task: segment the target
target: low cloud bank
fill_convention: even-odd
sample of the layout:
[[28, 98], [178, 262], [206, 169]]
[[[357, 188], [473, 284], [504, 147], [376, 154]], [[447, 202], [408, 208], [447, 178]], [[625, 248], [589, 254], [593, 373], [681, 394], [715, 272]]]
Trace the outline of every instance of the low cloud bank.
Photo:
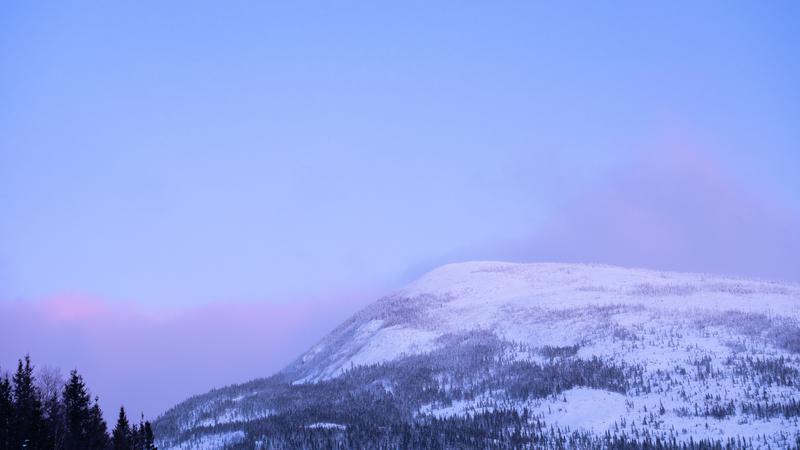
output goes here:
[[446, 262], [481, 259], [518, 261], [589, 262], [677, 271], [702, 272], [796, 282], [800, 282], [800, 219], [797, 211], [782, 203], [762, 186], [747, 185], [728, 173], [722, 165], [707, 153], [690, 144], [671, 143], [623, 167], [618, 168], [592, 187], [576, 193], [560, 208], [553, 210], [541, 226], [536, 227], [527, 238], [490, 243], [459, 251], [414, 268], [407, 274], [409, 279]]
[[800, 221], [794, 213], [771, 199], [750, 191], [725, 173], [714, 161], [695, 151], [681, 150], [668, 153], [661, 153], [632, 166], [585, 195], [553, 218], [539, 234], [512, 251], [525, 258], [604, 262], [632, 266], [640, 266], [685, 271], [698, 271], [796, 281], [800, 281]]
[[212, 388], [270, 375], [280, 369], [357, 309], [363, 303], [359, 295], [335, 301], [299, 302], [291, 305], [219, 304], [168, 311], [153, 312], [99, 300], [73, 296], [53, 298], [40, 301], [0, 302], [0, 370], [11, 371], [16, 368], [16, 359], [29, 352], [35, 364], [59, 367], [65, 373], [75, 367], [84, 375], [94, 395], [99, 395], [105, 414], [111, 419], [122, 403], [131, 414], [143, 413], [149, 418], [154, 418], [168, 408], [192, 395], [203, 393]]

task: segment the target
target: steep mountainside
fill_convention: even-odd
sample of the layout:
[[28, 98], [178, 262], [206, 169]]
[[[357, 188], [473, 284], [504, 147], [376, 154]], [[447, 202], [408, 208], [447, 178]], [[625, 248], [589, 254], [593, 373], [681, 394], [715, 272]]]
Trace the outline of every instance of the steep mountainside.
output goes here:
[[290, 448], [319, 446], [323, 448], [428, 447], [458, 448], [497, 447], [633, 448], [658, 443], [665, 447], [727, 445], [737, 448], [787, 448], [800, 442], [800, 286], [712, 276], [585, 265], [477, 262], [442, 266], [401, 291], [376, 302], [354, 315], [278, 375], [196, 396], [168, 411], [155, 425], [162, 448]]

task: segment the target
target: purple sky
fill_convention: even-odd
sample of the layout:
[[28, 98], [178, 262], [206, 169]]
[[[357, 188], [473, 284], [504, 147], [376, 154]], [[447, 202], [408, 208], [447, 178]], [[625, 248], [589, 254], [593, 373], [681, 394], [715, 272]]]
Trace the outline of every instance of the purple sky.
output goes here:
[[439, 264], [468, 259], [593, 262], [751, 276], [800, 282], [800, 46], [800, 5], [796, 2], [637, 2], [550, 4], [534, 2], [476, 4], [415, 2], [386, 6], [342, 3], [187, 5], [146, 2], [131, 3], [87, 2], [82, 8], [25, 1], [5, 6], [0, 21], [0, 367], [10, 367], [27, 351], [37, 363], [82, 370], [108, 412], [121, 404], [152, 417], [190, 394], [272, 373], [361, 306]]
[[108, 418], [113, 418], [119, 405], [123, 404], [135, 416], [142, 412], [152, 419], [171, 406], [191, 396], [220, 386], [266, 376], [280, 369], [363, 304], [349, 299], [315, 302], [311, 301], [282, 306], [224, 303], [164, 311], [141, 310], [131, 305], [121, 305], [98, 299], [65, 296], [32, 302], [0, 303], [0, 339], [6, 370], [15, 355], [32, 354], [35, 364], [59, 367], [64, 375], [76, 367], [84, 375], [92, 392], [100, 397]]
[[770, 193], [747, 186], [727, 172], [720, 162], [704, 150], [709, 144], [682, 137], [670, 137], [655, 145], [653, 151], [616, 168], [601, 181], [574, 195], [545, 221], [538, 230], [526, 238], [477, 246], [451, 255], [448, 259], [496, 258], [521, 261], [539, 260], [573, 262], [593, 262], [681, 271], [707, 272], [776, 280], [800, 282], [800, 217], [795, 209], [779, 201]]

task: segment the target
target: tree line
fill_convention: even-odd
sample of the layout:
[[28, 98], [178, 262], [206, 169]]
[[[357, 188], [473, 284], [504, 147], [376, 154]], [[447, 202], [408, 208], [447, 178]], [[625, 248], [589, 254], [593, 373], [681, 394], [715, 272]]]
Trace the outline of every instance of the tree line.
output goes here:
[[0, 450], [24, 449], [37, 450], [155, 450], [154, 437], [150, 423], [142, 419], [139, 424], [131, 424], [122, 406], [116, 425], [110, 434], [97, 397], [92, 398], [83, 378], [76, 370], [72, 370], [67, 380], [63, 382], [60, 377], [45, 373], [37, 379], [30, 357], [26, 356], [19, 360], [16, 372], [11, 376], [0, 376]]

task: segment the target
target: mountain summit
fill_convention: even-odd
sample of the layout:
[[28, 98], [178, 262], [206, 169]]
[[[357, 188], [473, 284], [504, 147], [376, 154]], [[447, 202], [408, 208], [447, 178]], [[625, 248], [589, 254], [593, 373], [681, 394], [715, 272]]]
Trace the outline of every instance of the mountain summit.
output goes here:
[[388, 447], [492, 448], [521, 447], [612, 448], [654, 445], [671, 448], [729, 445], [738, 448], [783, 448], [800, 445], [800, 285], [764, 281], [583, 264], [519, 264], [496, 262], [471, 262], [441, 266], [403, 289], [362, 309], [277, 375], [195, 396], [168, 411], [154, 424], [163, 448], [365, 448]]

